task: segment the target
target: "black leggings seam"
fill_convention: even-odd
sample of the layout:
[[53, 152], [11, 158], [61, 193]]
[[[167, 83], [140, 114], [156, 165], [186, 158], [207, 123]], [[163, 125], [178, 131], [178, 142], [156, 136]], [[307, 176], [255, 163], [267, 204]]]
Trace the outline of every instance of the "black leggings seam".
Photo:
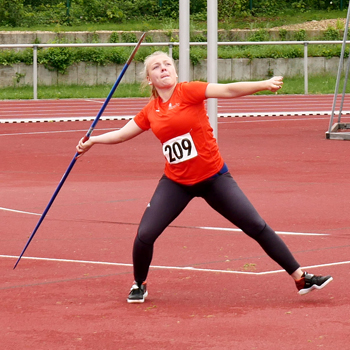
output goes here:
[[261, 231], [257, 233], [255, 239], [258, 240], [258, 238], [263, 232], [266, 228], [267, 227], [267, 223], [265, 222], [264, 221], [264, 226]]

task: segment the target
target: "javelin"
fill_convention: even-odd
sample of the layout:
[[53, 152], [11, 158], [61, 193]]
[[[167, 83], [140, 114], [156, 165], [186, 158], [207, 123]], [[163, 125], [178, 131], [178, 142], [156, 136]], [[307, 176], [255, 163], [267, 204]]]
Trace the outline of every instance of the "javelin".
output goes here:
[[[88, 131], [84, 137], [83, 142], [86, 142], [90, 137], [96, 125], [115, 91], [121, 80], [126, 71], [134, 57], [144, 38], [147, 33], [143, 33], [125, 65], [124, 66], [116, 81], [106, 99], [96, 117], [90, 127]], [[29, 245], [34, 236], [41, 224], [59, 192], [75, 163], [79, 154], [77, 151], [71, 162], [59, 183], [52, 197], [43, 213], [40, 218], [29, 239], [28, 240], [13, 269], [15, 269], [24, 253]]]

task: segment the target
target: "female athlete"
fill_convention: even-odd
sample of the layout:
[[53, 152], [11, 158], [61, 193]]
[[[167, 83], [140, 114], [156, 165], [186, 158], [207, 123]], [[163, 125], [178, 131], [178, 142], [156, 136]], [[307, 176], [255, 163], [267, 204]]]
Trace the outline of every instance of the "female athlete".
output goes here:
[[126, 300], [130, 303], [143, 303], [148, 294], [146, 280], [153, 255], [154, 243], [167, 226], [177, 217], [194, 197], [201, 197], [214, 209], [258, 243], [267, 254], [284, 269], [295, 281], [299, 294], [305, 294], [315, 289], [321, 289], [333, 280], [331, 276], [316, 276], [303, 271], [283, 241], [264, 221], [235, 182], [221, 156], [209, 122], [204, 103], [207, 98], [235, 98], [265, 90], [276, 92], [283, 86], [283, 77], [274, 77], [268, 80], [253, 82], [242, 82], [223, 84], [216, 84], [196, 81], [178, 83], [176, 71], [173, 59], [163, 52], [156, 52], [145, 59], [145, 79], [152, 89], [152, 96], [148, 104], [130, 121], [122, 129], [91, 137], [84, 143], [82, 138], [77, 146], [77, 152], [83, 154], [96, 144], [117, 144], [128, 140], [150, 129], [161, 142], [166, 163], [164, 173], [144, 213], [138, 229], [133, 248], [134, 283]]

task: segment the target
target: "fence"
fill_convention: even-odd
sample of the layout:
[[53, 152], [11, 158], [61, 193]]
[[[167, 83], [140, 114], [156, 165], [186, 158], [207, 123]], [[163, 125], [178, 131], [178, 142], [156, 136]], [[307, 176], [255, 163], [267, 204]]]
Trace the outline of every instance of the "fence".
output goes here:
[[[37, 99], [38, 71], [37, 53], [39, 48], [58, 47], [122, 47], [135, 46], [135, 43], [74, 43], [70, 44], [66, 43], [62, 43], [58, 44], [1, 44], [0, 49], [7, 48], [33, 48], [33, 99]], [[304, 94], [308, 94], [308, 45], [342, 44], [342, 41], [276, 41], [256, 42], [252, 42], [218, 42], [218, 46], [229, 46], [262, 45], [304, 45], [304, 51], [303, 62], [304, 70]], [[179, 46], [179, 42], [159, 42], [157, 43], [142, 43], [142, 46], [167, 46], [171, 57], [172, 55], [172, 50], [174, 46]], [[207, 42], [190, 42], [190, 46], [206, 46]]]

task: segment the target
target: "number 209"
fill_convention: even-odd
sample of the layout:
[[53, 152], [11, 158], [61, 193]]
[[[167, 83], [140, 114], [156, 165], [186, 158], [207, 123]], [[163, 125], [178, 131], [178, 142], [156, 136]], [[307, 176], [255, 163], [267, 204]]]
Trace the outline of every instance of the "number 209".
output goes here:
[[185, 157], [189, 157], [191, 154], [192, 149], [192, 145], [190, 140], [186, 138], [185, 138], [180, 142], [175, 142], [171, 145], [166, 145], [164, 149], [169, 155], [169, 159], [170, 163], [175, 161], [177, 160], [181, 160], [184, 156], [184, 152], [188, 151], [186, 155], [185, 153]]

